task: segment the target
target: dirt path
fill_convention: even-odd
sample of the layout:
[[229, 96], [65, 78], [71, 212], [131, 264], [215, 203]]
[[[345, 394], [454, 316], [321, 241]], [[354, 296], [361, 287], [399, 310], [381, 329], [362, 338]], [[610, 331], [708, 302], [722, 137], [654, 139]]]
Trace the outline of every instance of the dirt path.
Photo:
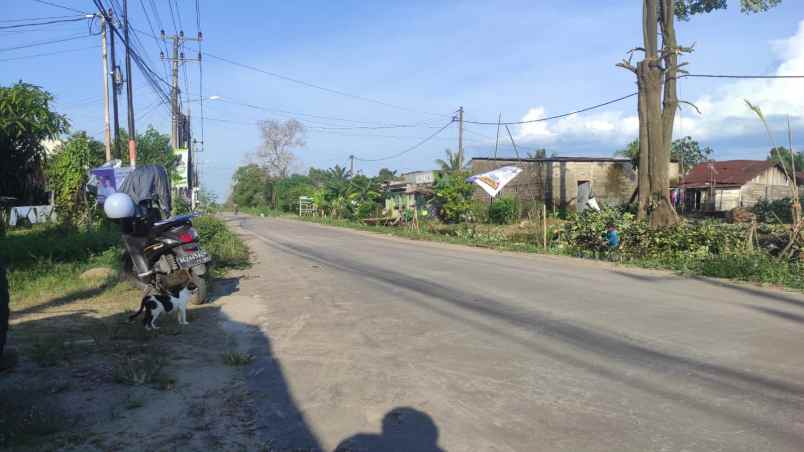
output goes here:
[[58, 297], [12, 312], [9, 346], [18, 350], [19, 363], [13, 371], [0, 374], [0, 445], [15, 450], [252, 450], [261, 444], [256, 435], [255, 408], [248, 386], [249, 359], [248, 352], [255, 337], [261, 336], [250, 318], [242, 315], [250, 310], [253, 300], [236, 294], [240, 281], [249, 276], [242, 272], [215, 284], [214, 303], [191, 308], [188, 313], [189, 325], [180, 328], [173, 317], [160, 319], [159, 333], [146, 333], [141, 324], [126, 324], [127, 310], [137, 307], [139, 292], [120, 286]]

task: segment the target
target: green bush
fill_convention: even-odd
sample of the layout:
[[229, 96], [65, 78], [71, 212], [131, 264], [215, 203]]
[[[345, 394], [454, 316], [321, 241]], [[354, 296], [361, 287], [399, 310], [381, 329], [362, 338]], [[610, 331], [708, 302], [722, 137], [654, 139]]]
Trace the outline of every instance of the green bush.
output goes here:
[[203, 216], [194, 219], [193, 224], [198, 232], [202, 247], [209, 252], [213, 259], [214, 267], [219, 270], [229, 268], [242, 268], [248, 265], [249, 261], [249, 250], [243, 241], [235, 234], [228, 229], [224, 222], [216, 218], [208, 216]]
[[776, 224], [780, 223], [789, 224], [793, 222], [792, 217], [792, 198], [785, 198], [771, 201], [765, 200], [759, 201], [751, 210], [756, 215], [759, 222]]
[[489, 207], [488, 216], [490, 222], [496, 224], [511, 224], [518, 221], [520, 219], [521, 211], [521, 207], [517, 198], [511, 197], [506, 197], [495, 200]]
[[468, 221], [475, 223], [489, 223], [489, 205], [486, 201], [474, 200], [471, 203], [471, 207], [470, 212], [468, 216]]
[[598, 212], [590, 210], [574, 216], [565, 224], [562, 236], [565, 243], [572, 253], [581, 255], [601, 251], [607, 248], [603, 240], [607, 224], [614, 224], [618, 229], [621, 239], [620, 254], [626, 258], [664, 258], [681, 255], [700, 257], [738, 251], [744, 248], [747, 231], [746, 226], [725, 224], [712, 221], [697, 223], [682, 222], [676, 225], [658, 229], [651, 229], [646, 222], [637, 221], [633, 214], [618, 209], [610, 208]]
[[471, 213], [472, 209], [472, 195], [474, 190], [474, 186], [466, 181], [468, 174], [462, 171], [455, 171], [447, 173], [442, 172], [437, 175], [434, 187], [434, 201], [438, 209], [440, 218], [445, 222], [449, 223], [453, 223], [466, 220]]

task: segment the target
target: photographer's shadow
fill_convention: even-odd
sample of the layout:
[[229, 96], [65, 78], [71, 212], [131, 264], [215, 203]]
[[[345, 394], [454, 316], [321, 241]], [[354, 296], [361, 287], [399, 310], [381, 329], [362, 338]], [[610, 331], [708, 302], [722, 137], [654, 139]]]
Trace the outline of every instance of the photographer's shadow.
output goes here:
[[428, 414], [410, 407], [397, 407], [388, 412], [384, 417], [382, 423], [382, 430], [381, 434], [365, 433], [358, 433], [344, 440], [336, 447], [335, 452], [367, 452], [384, 451], [393, 452], [397, 451], [402, 452], [414, 451], [421, 452], [445, 452], [437, 445], [439, 432], [437, 426]]

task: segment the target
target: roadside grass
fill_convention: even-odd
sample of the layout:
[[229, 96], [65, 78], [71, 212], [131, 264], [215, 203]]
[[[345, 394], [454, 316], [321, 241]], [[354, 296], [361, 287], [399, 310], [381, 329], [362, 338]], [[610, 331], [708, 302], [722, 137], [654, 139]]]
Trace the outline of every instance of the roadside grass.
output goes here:
[[770, 286], [777, 286], [804, 291], [804, 262], [781, 262], [762, 252], [745, 253], [713, 254], [702, 256], [679, 254], [648, 258], [644, 257], [627, 258], [607, 253], [581, 253], [573, 252], [559, 241], [551, 240], [546, 251], [541, 242], [541, 228], [479, 224], [475, 225], [450, 225], [422, 222], [418, 231], [410, 227], [367, 225], [356, 221], [309, 216], [301, 217], [297, 215], [263, 208], [247, 208], [242, 211], [256, 216], [277, 217], [369, 232], [416, 240], [430, 241], [498, 250], [556, 255], [611, 262], [625, 266], [673, 271], [686, 276], [701, 276], [735, 280]]
[[246, 268], [249, 264], [249, 251], [242, 239], [235, 234], [219, 219], [209, 216], [203, 216], [194, 220], [194, 225], [198, 231], [202, 245], [213, 257], [212, 273], [216, 276], [221, 276], [226, 270]]
[[223, 353], [222, 358], [224, 364], [228, 366], [232, 366], [234, 367], [247, 365], [253, 362], [255, 358], [253, 355], [241, 353], [236, 351], [232, 351]]

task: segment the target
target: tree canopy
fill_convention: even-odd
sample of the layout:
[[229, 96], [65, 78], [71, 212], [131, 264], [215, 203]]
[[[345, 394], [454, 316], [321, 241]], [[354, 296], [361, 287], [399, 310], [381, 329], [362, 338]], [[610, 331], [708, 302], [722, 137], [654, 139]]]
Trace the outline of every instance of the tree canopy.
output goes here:
[[[715, 10], [726, 9], [728, 5], [727, 0], [675, 0], [675, 15], [680, 20], [689, 20], [690, 16], [698, 14], [709, 13]], [[742, 13], [757, 13], [766, 11], [771, 8], [780, 4], [782, 0], [739, 0]]]
[[768, 155], [767, 160], [775, 162], [783, 166], [786, 174], [792, 175], [798, 172], [804, 171], [804, 155], [797, 153], [793, 156], [789, 148], [781, 146], [778, 146], [771, 149]]
[[39, 87], [26, 83], [20, 82], [10, 87], [0, 87], [0, 195], [13, 197], [24, 203], [44, 202], [44, 165], [46, 158], [43, 141], [55, 139], [61, 134], [67, 131], [69, 123], [66, 117], [51, 110], [50, 103], [53, 99], [52, 95]]
[[441, 171], [450, 172], [457, 171], [461, 171], [464, 166], [464, 156], [461, 151], [455, 152], [449, 149], [445, 149], [446, 159], [438, 159], [434, 162], [440, 166]]
[[[684, 169], [688, 169], [700, 163], [711, 161], [714, 150], [710, 147], [706, 146], [702, 147], [699, 143], [689, 136], [674, 140], [671, 145], [671, 160], [682, 164]], [[631, 159], [633, 166], [638, 169], [640, 161], [639, 157], [640, 153], [640, 147], [638, 139], [629, 143], [626, 147], [615, 152], [615, 155]]]

